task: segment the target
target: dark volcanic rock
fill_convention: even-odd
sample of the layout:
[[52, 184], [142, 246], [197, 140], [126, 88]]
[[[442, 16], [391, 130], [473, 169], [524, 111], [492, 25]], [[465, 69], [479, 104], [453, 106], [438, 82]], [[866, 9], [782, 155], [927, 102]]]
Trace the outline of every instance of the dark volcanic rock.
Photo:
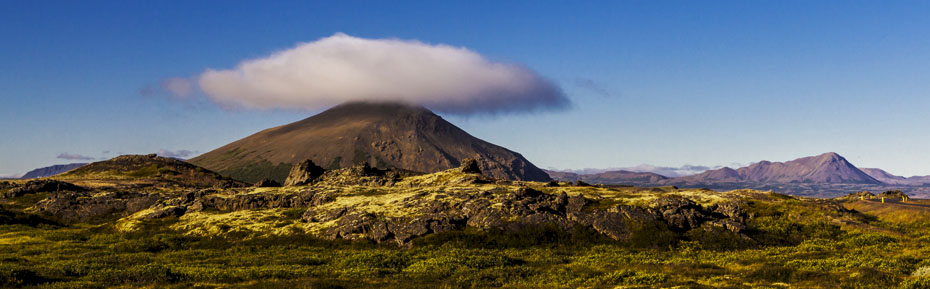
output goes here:
[[459, 170], [464, 173], [477, 174], [481, 174], [481, 170], [479, 164], [476, 159], [470, 158], [465, 158], [461, 163], [459, 167]]
[[317, 179], [315, 183], [324, 184], [330, 186], [363, 185], [361, 186], [390, 186], [400, 181], [405, 177], [421, 174], [420, 173], [392, 168], [383, 169], [372, 167], [366, 162], [361, 164], [348, 168], [327, 171]]
[[254, 186], [257, 187], [279, 187], [282, 185], [277, 182], [273, 180], [267, 179], [263, 179], [255, 184]]
[[656, 208], [657, 215], [660, 215], [673, 230], [684, 231], [699, 227], [703, 222], [710, 219], [701, 206], [688, 199], [680, 198], [664, 197], [656, 200], [657, 207]]
[[900, 199], [904, 197], [909, 197], [905, 193], [899, 190], [890, 190], [888, 191], [882, 192], [879, 196], [879, 197]]
[[158, 195], [127, 192], [111, 192], [95, 193], [62, 191], [51, 193], [48, 198], [37, 203], [35, 207], [37, 211], [54, 216], [67, 222], [83, 222], [106, 219], [128, 215], [152, 206], [162, 198]]
[[147, 215], [142, 218], [145, 219], [153, 219], [169, 217], [174, 217], [181, 216], [187, 212], [187, 208], [179, 206], [160, 206], [154, 210], [154, 212]]
[[316, 165], [312, 160], [307, 159], [293, 166], [290, 171], [285, 183], [286, 186], [296, 186], [309, 184], [324, 174], [326, 170], [321, 167]]
[[322, 193], [317, 193], [310, 191], [304, 191], [295, 194], [256, 193], [250, 194], [236, 194], [232, 195], [224, 194], [211, 194], [199, 196], [185, 197], [182, 200], [181, 205], [190, 205], [192, 210], [205, 210], [212, 209], [222, 211], [229, 211], [259, 209], [288, 208], [313, 206], [322, 204], [333, 200], [329, 195]]
[[690, 200], [682, 198], [660, 198], [654, 208], [648, 209], [626, 205], [604, 206], [581, 195], [569, 196], [563, 192], [556, 194], [548, 194], [525, 186], [512, 193], [460, 192], [439, 195], [426, 193], [418, 194], [403, 200], [405, 207], [416, 210], [412, 218], [390, 217], [356, 207], [343, 207], [335, 210], [310, 207], [301, 219], [306, 222], [335, 222], [325, 230], [324, 237], [335, 239], [366, 239], [378, 242], [388, 241], [405, 244], [418, 237], [428, 234], [462, 229], [466, 227], [505, 232], [515, 232], [526, 228], [552, 226], [568, 231], [578, 226], [588, 227], [617, 241], [628, 241], [640, 226], [647, 224], [651, 228], [683, 233], [706, 224], [741, 233], [746, 228], [743, 222], [743, 214], [738, 203], [716, 205], [712, 210], [704, 208]]
[[86, 190], [79, 186], [66, 182], [54, 180], [33, 180], [19, 186], [13, 185], [10, 191], [0, 194], [0, 197], [5, 198], [12, 198], [34, 193], [67, 191], [78, 192]]

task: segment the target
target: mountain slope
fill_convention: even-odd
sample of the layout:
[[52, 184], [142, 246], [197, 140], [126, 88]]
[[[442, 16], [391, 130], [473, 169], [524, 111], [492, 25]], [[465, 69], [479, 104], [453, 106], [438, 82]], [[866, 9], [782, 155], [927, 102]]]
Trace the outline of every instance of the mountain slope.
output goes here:
[[308, 159], [328, 169], [347, 167], [365, 162], [377, 167], [392, 167], [429, 173], [457, 167], [461, 159], [478, 156], [480, 170], [489, 176], [506, 179], [544, 181], [550, 180], [549, 176], [517, 153], [473, 137], [425, 108], [391, 103], [347, 103], [294, 123], [264, 130], [189, 160], [190, 162], [232, 177], [251, 182], [266, 178], [283, 182], [292, 164]]
[[71, 164], [66, 164], [56, 165], [40, 168], [35, 169], [28, 172], [21, 177], [23, 179], [39, 178], [57, 175], [77, 168], [87, 164], [88, 163], [73, 163]]
[[904, 185], [921, 185], [930, 183], [930, 176], [918, 176], [906, 177], [894, 175], [887, 172], [881, 169], [875, 168], [862, 168], [861, 170], [876, 179], [882, 182], [887, 184]]
[[882, 182], [857, 168], [840, 155], [831, 152], [815, 156], [801, 158], [785, 162], [776, 162], [764, 161], [734, 170], [730, 168], [725, 168], [714, 170], [710, 170], [700, 174], [672, 179], [668, 182], [677, 183], [704, 184], [723, 182], [783, 183], [818, 183], [841, 184], [881, 184]]

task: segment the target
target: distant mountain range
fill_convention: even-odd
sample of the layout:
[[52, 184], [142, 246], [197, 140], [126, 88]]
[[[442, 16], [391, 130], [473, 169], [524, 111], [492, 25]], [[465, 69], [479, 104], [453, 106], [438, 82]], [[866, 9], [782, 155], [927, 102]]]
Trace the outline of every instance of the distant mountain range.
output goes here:
[[580, 180], [588, 183], [611, 184], [634, 183], [658, 183], [668, 179], [668, 177], [654, 173], [648, 172], [635, 172], [623, 170], [610, 171], [592, 174], [581, 174], [569, 172], [563, 172], [546, 170], [547, 173], [554, 179], [573, 182]]
[[930, 176], [918, 176], [906, 177], [893, 175], [881, 169], [875, 168], [861, 168], [862, 171], [885, 184], [905, 185], [918, 186], [926, 185], [930, 185]]
[[23, 175], [20, 179], [26, 179], [46, 177], [57, 175], [77, 168], [87, 164], [88, 163], [73, 163], [69, 164], [62, 164], [39, 168], [30, 171]]
[[857, 168], [840, 155], [832, 152], [816, 156], [800, 158], [795, 160], [784, 162], [778, 162], [762, 161], [749, 166], [736, 169], [727, 167], [719, 169], [706, 171], [696, 175], [681, 177], [672, 179], [666, 182], [682, 184], [707, 184], [723, 182], [785, 183], [818, 183], [841, 184], [881, 184], [881, 181]]
[[589, 174], [579, 174], [567, 172], [547, 171], [554, 179], [566, 181], [582, 180], [589, 183], [612, 184], [625, 184], [643, 186], [653, 186], [672, 185], [686, 187], [704, 187], [716, 190], [726, 190], [744, 188], [771, 190], [798, 195], [829, 196], [863, 190], [882, 190], [906, 187], [911, 191], [930, 196], [930, 176], [903, 177], [890, 174], [883, 170], [874, 168], [859, 169], [837, 153], [830, 152], [815, 156], [801, 158], [785, 162], [763, 161], [735, 169], [727, 167], [705, 171], [699, 174], [677, 177], [669, 177], [647, 172], [613, 171]]

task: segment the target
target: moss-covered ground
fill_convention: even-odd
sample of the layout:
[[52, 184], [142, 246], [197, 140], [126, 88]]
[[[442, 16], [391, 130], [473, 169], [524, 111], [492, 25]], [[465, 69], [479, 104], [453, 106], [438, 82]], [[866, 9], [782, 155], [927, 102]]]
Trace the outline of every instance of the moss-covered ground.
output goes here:
[[[752, 243], [694, 232], [684, 237], [656, 236], [643, 229], [637, 242], [617, 243], [598, 234], [580, 229], [570, 233], [546, 227], [505, 234], [470, 230], [434, 234], [416, 240], [410, 246], [321, 240], [304, 233], [272, 235], [257, 235], [230, 230], [224, 234], [191, 234], [187, 219], [173, 217], [139, 223], [136, 230], [118, 230], [118, 223], [62, 225], [19, 213], [8, 216], [0, 230], [0, 287], [47, 288], [435, 288], [507, 287], [512, 288], [930, 288], [930, 225], [925, 218], [904, 219], [877, 209], [870, 216], [869, 203], [847, 205], [864, 207], [860, 212], [837, 213], [823, 207], [820, 201], [748, 191], [732, 194], [759, 195], [749, 203], [746, 212], [754, 216], [747, 224], [757, 240]], [[272, 231], [278, 223], [299, 222], [300, 209], [254, 210], [256, 220], [266, 219]], [[594, 194], [598, 191], [620, 195], [629, 203], [648, 202], [639, 192], [596, 188], [559, 188], [570, 193]], [[716, 196], [707, 193], [705, 202], [714, 203]]]

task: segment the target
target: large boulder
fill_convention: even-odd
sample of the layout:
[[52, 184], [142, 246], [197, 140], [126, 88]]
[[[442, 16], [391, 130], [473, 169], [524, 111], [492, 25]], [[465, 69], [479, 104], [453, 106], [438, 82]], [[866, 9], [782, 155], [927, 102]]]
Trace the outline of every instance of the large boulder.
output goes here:
[[297, 186], [309, 184], [324, 174], [326, 170], [316, 164], [311, 160], [308, 159], [296, 164], [292, 167], [285, 182], [285, 186]]

